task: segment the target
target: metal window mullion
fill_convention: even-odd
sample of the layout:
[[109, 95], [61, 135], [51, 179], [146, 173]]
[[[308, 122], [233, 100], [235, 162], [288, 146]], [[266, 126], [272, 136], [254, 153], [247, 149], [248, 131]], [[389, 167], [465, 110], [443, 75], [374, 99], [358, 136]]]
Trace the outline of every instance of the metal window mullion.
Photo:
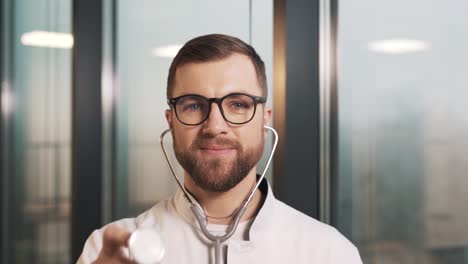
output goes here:
[[336, 134], [337, 108], [337, 88], [336, 47], [336, 22], [337, 16], [336, 12], [337, 0], [320, 0], [320, 53], [319, 57], [320, 63], [320, 155], [320, 220], [330, 224], [332, 220], [332, 185], [333, 173], [336, 168], [333, 167], [336, 147], [337, 133]]
[[12, 235], [13, 228], [11, 228], [12, 218], [11, 210], [12, 192], [11, 184], [13, 156], [11, 143], [12, 141], [12, 123], [11, 125], [13, 110], [13, 93], [11, 84], [13, 76], [13, 45], [12, 45], [14, 30], [13, 19], [14, 3], [10, 0], [0, 0], [0, 65], [1, 104], [1, 122], [1, 142], [1, 170], [0, 174], [1, 186], [1, 233], [1, 263], [10, 263], [13, 250]]
[[103, 164], [102, 173], [103, 178], [102, 195], [102, 225], [112, 221], [114, 217], [114, 207], [113, 200], [115, 193], [115, 180], [114, 176], [116, 171], [116, 143], [115, 139], [116, 135], [116, 56], [116, 0], [103, 0], [103, 12], [102, 23], [103, 27], [102, 64], [102, 88], [101, 86], [102, 102], [103, 125], [102, 134], [102, 160]]
[[91, 0], [73, 0], [73, 7], [72, 20], [74, 40], [72, 63], [72, 181], [71, 239], [72, 262], [76, 261], [81, 253], [86, 239], [92, 231], [102, 226], [102, 186], [103, 182], [102, 137], [102, 77], [102, 10], [103, 2]]
[[280, 185], [275, 184], [279, 199], [301, 211], [315, 218], [319, 217], [319, 190], [320, 158], [320, 127], [319, 52], [319, 1], [296, 0], [294, 1], [285, 1], [285, 56], [286, 72], [285, 79], [286, 85], [285, 104], [288, 108], [284, 108], [284, 159], [281, 166], [285, 173]]

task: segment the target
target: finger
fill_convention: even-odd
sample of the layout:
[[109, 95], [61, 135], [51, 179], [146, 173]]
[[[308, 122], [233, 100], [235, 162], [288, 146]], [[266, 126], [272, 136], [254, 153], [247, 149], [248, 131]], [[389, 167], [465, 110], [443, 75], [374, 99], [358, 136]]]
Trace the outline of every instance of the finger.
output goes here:
[[126, 254], [121, 253], [116, 259], [120, 262], [118, 263], [131, 264], [137, 264], [137, 262], [131, 259], [126, 256], [124, 255]]
[[110, 224], [104, 231], [103, 238], [103, 251], [105, 255], [110, 256], [114, 256], [121, 253], [121, 248], [127, 246], [128, 241], [131, 235], [131, 233], [124, 229], [114, 224]]
[[117, 264], [138, 264], [138, 263], [132, 260], [125, 255], [121, 249], [120, 252], [113, 256], [110, 256], [104, 255], [102, 251], [98, 258], [92, 263], [95, 264], [107, 264], [112, 263]]

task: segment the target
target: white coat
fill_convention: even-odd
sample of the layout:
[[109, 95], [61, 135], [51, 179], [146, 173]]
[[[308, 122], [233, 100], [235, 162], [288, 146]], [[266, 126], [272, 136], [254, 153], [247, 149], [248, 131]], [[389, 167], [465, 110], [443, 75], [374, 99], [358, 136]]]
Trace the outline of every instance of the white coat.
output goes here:
[[[270, 187], [265, 181], [259, 188], [266, 194], [265, 202], [252, 224], [249, 231], [247, 226], [247, 237], [237, 234], [224, 243], [223, 251], [224, 260], [228, 264], [264, 263], [273, 264], [283, 264], [287, 263], [296, 264], [362, 264], [359, 254], [355, 246], [351, 243], [335, 229], [312, 218], [286, 205], [275, 198]], [[181, 190], [170, 199], [159, 202], [154, 207], [135, 218], [123, 219], [115, 222], [120, 226], [126, 228], [130, 231], [143, 227], [153, 227], [159, 230], [165, 244], [166, 253], [162, 264], [210, 264], [214, 263], [211, 242], [203, 236], [190, 208], [190, 204], [185, 199]], [[102, 238], [104, 227], [93, 232], [86, 242], [82, 254], [77, 263], [81, 264], [90, 263], [96, 259], [102, 246]], [[217, 230], [216, 226], [212, 229]]]

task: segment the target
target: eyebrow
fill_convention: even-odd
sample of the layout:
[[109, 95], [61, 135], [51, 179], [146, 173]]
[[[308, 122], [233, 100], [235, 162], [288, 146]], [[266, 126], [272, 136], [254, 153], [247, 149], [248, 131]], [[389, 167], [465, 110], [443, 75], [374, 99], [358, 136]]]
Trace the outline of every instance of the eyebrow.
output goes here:
[[[256, 96], [264, 97], [263, 92], [260, 88], [260, 95], [257, 95], [253, 93], [246, 90], [239, 90], [231, 91], [219, 97], [220, 98], [230, 94], [241, 93]], [[194, 92], [192, 92], [188, 91], [190, 92], [179, 94], [180, 95], [175, 95], [173, 94], [169, 99], [183, 96], [188, 95], [199, 95], [208, 98], [210, 98], [202, 94]]]

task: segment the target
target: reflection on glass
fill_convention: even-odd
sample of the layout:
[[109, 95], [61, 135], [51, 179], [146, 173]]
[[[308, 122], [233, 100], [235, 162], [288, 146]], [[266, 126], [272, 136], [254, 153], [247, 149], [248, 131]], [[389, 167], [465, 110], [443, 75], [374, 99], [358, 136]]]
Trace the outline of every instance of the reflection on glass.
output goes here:
[[33, 31], [25, 33], [21, 36], [21, 43], [26, 46], [38, 47], [59, 48], [63, 48], [68, 49], [73, 46], [73, 36], [69, 33], [50, 32], [46, 31]]
[[157, 47], [155, 47], [152, 51], [153, 56], [159, 57], [174, 58], [182, 46], [181, 44], [172, 44], [174, 45], [169, 45]]
[[424, 41], [412, 39], [386, 39], [382, 40], [371, 41], [368, 46], [370, 50], [377, 53], [395, 54], [399, 54], [419, 52], [428, 50], [430, 48], [430, 44]]
[[7, 227], [9, 231], [8, 244], [11, 250], [1, 255], [8, 255], [8, 263], [70, 263], [69, 248], [70, 244], [69, 229], [70, 188], [71, 90], [71, 1], [35, 0], [15, 0], [8, 3], [13, 6], [12, 21], [13, 37], [6, 40], [10, 42], [13, 50], [5, 50], [1, 52], [11, 52], [12, 64], [4, 63], [3, 67], [8, 67], [11, 72], [11, 95], [13, 107], [7, 109], [11, 115], [12, 140], [8, 142], [10, 148], [2, 150], [11, 158], [10, 170], [2, 177], [8, 177], [12, 188], [8, 190], [10, 198]]
[[[438, 263], [451, 264], [468, 263], [468, 198], [467, 185], [468, 158], [465, 153], [468, 148], [468, 115], [466, 107], [468, 77], [465, 69], [468, 61], [466, 28], [468, 21], [462, 10], [468, 10], [467, 2], [415, 1], [380, 1], [361, 0], [357, 1], [340, 1], [339, 24], [340, 69], [339, 86], [339, 168], [335, 214], [338, 228], [358, 245], [365, 263]], [[425, 39], [431, 48], [405, 53], [376, 53], [368, 49], [368, 43], [380, 39]]]

